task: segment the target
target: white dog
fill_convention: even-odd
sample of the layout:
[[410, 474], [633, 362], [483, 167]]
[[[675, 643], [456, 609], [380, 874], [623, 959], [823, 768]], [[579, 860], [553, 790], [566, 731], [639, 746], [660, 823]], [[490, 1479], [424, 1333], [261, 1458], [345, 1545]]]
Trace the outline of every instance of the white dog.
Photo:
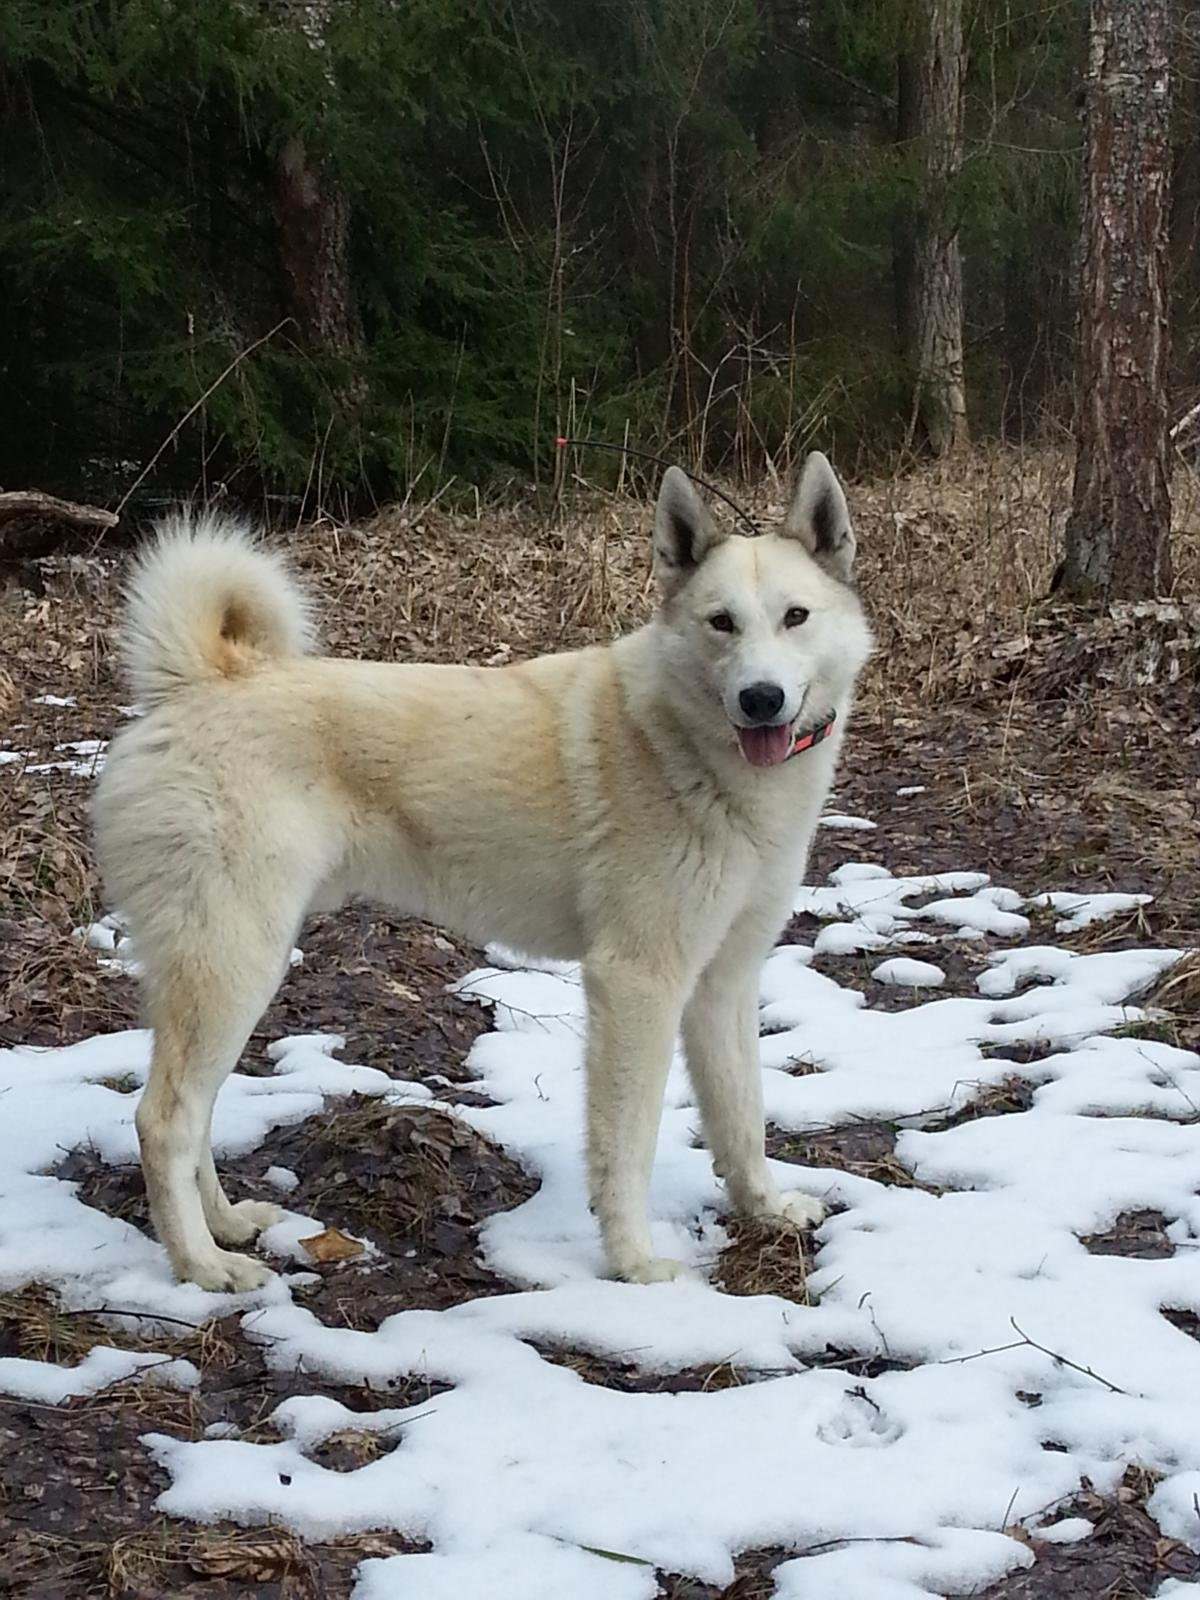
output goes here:
[[758, 971], [789, 913], [871, 639], [850, 575], [855, 545], [843, 491], [824, 455], [809, 456], [784, 527], [756, 539], [723, 533], [678, 468], [666, 472], [656, 510], [652, 556], [662, 604], [650, 624], [617, 642], [501, 668], [373, 664], [309, 656], [309, 610], [283, 564], [236, 525], [211, 514], [172, 518], [136, 565], [123, 644], [133, 690], [149, 713], [114, 739], [95, 803], [99, 848], [109, 892], [131, 921], [154, 1043], [152, 1070], [136, 1117], [153, 1220], [177, 1274], [212, 1290], [250, 1290], [270, 1275], [260, 1263], [219, 1246], [245, 1244], [278, 1215], [275, 1206], [225, 1198], [210, 1152], [213, 1100], [279, 983], [304, 914], [364, 895], [478, 941], [582, 962], [588, 1009], [588, 1142], [591, 1198], [612, 1273], [639, 1283], [674, 1276], [679, 1264], [652, 1257], [646, 1202], [666, 1074], [680, 1030], [716, 1167], [740, 1213], [806, 1224], [823, 1214], [817, 1201], [778, 1193], [765, 1161], [757, 1021]]

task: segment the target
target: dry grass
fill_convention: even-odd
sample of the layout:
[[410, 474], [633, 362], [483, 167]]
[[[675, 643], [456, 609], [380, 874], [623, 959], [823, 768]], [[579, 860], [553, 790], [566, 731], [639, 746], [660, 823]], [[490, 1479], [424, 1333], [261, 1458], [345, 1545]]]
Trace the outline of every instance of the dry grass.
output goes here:
[[[1062, 450], [981, 449], [950, 466], [927, 465], [850, 487], [860, 538], [860, 584], [880, 645], [865, 677], [855, 737], [860, 763], [889, 759], [879, 742], [909, 739], [944, 718], [931, 740], [944, 767], [959, 762], [956, 782], [939, 787], [938, 806], [966, 847], [1005, 810], [1037, 831], [1044, 883], [1102, 879], [1110, 870], [1134, 888], [1129, 859], [1114, 866], [1111, 842], [1121, 823], [1139, 840], [1141, 873], [1154, 889], [1185, 876], [1200, 847], [1194, 788], [1170, 727], [1158, 736], [1156, 769], [1144, 758], [1160, 720], [1153, 689], [1107, 691], [1130, 663], [1186, 657], [1188, 625], [1200, 648], [1200, 607], [1194, 624], [1083, 618], [1044, 603], [1069, 502], [1071, 461]], [[575, 477], [553, 524], [528, 505], [456, 513], [435, 505], [394, 509], [350, 528], [323, 521], [277, 534], [314, 590], [327, 648], [338, 654], [393, 660], [501, 662], [608, 639], [644, 621], [654, 604], [649, 569], [650, 504], [605, 493]], [[90, 849], [87, 779], [27, 779], [15, 765], [0, 768], [0, 927], [10, 968], [0, 989], [0, 1043], [46, 1043], [128, 1025], [135, 1019], [132, 989], [111, 979], [70, 934], [103, 906]], [[0, 690], [1, 742], [47, 754], [56, 740], [111, 733], [124, 692], [112, 663], [120, 555], [104, 553], [40, 562], [36, 576], [45, 594], [0, 587], [0, 619], [8, 648]], [[1195, 476], [1181, 465], [1176, 480], [1176, 563], [1181, 591], [1200, 592], [1200, 499]], [[771, 480], [737, 493], [765, 526], [783, 514], [787, 486]], [[1055, 749], [1028, 735], [1049, 702], [1070, 705]], [[1183, 909], [1153, 934], [1186, 942], [1195, 925]], [[78, 695], [79, 710], [61, 713], [32, 703], [43, 693]], [[1089, 837], [1068, 839], [1065, 827], [1086, 805]], [[1078, 691], [1088, 681], [1107, 686], [1090, 697]], [[973, 719], [988, 727], [964, 744]]]
[[399, 1440], [399, 1430], [390, 1431], [348, 1428], [328, 1436], [310, 1453], [317, 1462], [329, 1470], [350, 1472], [384, 1457]]
[[[304, 1600], [322, 1595], [318, 1550], [350, 1568], [366, 1558], [391, 1556], [407, 1546], [399, 1537], [380, 1533], [365, 1533], [327, 1542], [316, 1550], [285, 1529], [191, 1529], [157, 1518], [150, 1526], [110, 1542], [22, 1532], [5, 1557], [9, 1580], [33, 1583], [43, 1571], [58, 1581], [88, 1580], [90, 1594], [113, 1599], [181, 1592], [176, 1586], [186, 1582], [188, 1594], [203, 1592], [188, 1580], [226, 1580], [243, 1585], [280, 1584], [279, 1595]], [[248, 1594], [257, 1590], [238, 1588]]]
[[772, 1134], [768, 1146], [768, 1155], [807, 1168], [831, 1169], [893, 1187], [918, 1188], [934, 1193], [941, 1192], [934, 1186], [919, 1182], [894, 1153], [898, 1125], [869, 1119], [849, 1121], [837, 1127], [796, 1134]]
[[1178, 1048], [1195, 1048], [1200, 1039], [1200, 949], [1192, 949], [1162, 976], [1154, 986], [1138, 999], [1147, 1014], [1142, 1021], [1129, 1024], [1122, 1032], [1131, 1036], [1163, 1042]]
[[727, 1293], [742, 1295], [776, 1295], [800, 1305], [811, 1305], [807, 1282], [809, 1262], [806, 1247], [812, 1237], [798, 1228], [772, 1221], [743, 1218], [732, 1221], [727, 1228], [730, 1241], [719, 1257], [715, 1272], [715, 1282]]
[[1172, 967], [1145, 997], [1146, 1003], [1157, 1009], [1165, 1010], [1175, 1017], [1196, 1020], [1200, 1013], [1200, 950], [1192, 950]]
[[385, 512], [366, 523], [340, 531], [320, 524], [294, 532], [287, 541], [300, 568], [321, 592], [324, 640], [337, 652], [416, 661], [467, 661], [494, 664], [613, 637], [645, 619], [650, 609], [647, 508], [636, 501], [607, 502], [595, 496], [555, 527], [520, 509], [491, 511], [476, 518], [432, 509], [420, 516]]
[[[887, 738], [955, 708], [982, 710], [995, 734], [973, 747], [956, 787], [939, 794], [940, 807], [968, 825], [1004, 806], [1037, 821], [1043, 837], [1054, 836], [1057, 812], [1076, 805], [1068, 767], [1071, 746], [1124, 743], [1109, 695], [1081, 702], [1075, 686], [1164, 647], [1164, 626], [1152, 622], [1088, 624], [1045, 603], [1070, 496], [1070, 459], [1062, 450], [984, 448], [948, 466], [928, 465], [850, 487], [860, 538], [860, 585], [880, 643], [864, 680], [859, 734], [872, 725]], [[392, 509], [351, 528], [324, 521], [277, 534], [316, 593], [326, 647], [338, 654], [393, 660], [501, 662], [611, 638], [646, 619], [651, 609], [648, 500], [608, 495], [575, 476], [553, 524], [529, 505], [456, 513], [435, 505]], [[63, 1017], [88, 1018], [94, 1031], [132, 1021], [129, 988], [113, 984], [69, 935], [102, 905], [90, 852], [86, 780], [34, 781], [13, 766], [0, 768], [0, 922], [12, 971], [8, 992], [23, 998], [7, 1019], [0, 985], [0, 1042], [61, 1039]], [[109, 734], [124, 692], [112, 669], [119, 559], [104, 552], [42, 561], [36, 574], [45, 594], [0, 587], [0, 618], [8, 648], [0, 699], [11, 706], [0, 741], [45, 754], [55, 738]], [[1149, 877], [1161, 881], [1200, 839], [1186, 778], [1130, 771], [1119, 762], [1084, 779], [1099, 838], [1106, 815], [1137, 814]], [[1196, 475], [1180, 464], [1175, 483], [1176, 561], [1180, 591], [1200, 592], [1200, 497]], [[1047, 772], [1022, 734], [1047, 697], [1076, 696], [1062, 758]], [[765, 526], [783, 514], [787, 485], [770, 480], [736, 493]], [[1155, 722], [1154, 710], [1122, 696], [1132, 742]], [[1085, 876], [1106, 859], [1102, 843], [1091, 859], [1072, 843], [1063, 875]], [[58, 713], [31, 704], [43, 692], [79, 695], [78, 713]]]
[[530, 1341], [544, 1360], [572, 1371], [587, 1383], [626, 1393], [711, 1393], [744, 1386], [757, 1380], [761, 1375], [739, 1368], [730, 1360], [669, 1372], [644, 1371], [634, 1358], [624, 1359], [571, 1348]]
[[189, 1360], [201, 1367], [228, 1363], [235, 1353], [227, 1329], [219, 1322], [211, 1321], [192, 1328], [174, 1324], [167, 1326], [149, 1318], [142, 1320], [116, 1309], [74, 1310], [64, 1307], [56, 1294], [45, 1286], [33, 1282], [18, 1291], [0, 1294], [0, 1336], [20, 1357], [70, 1366], [78, 1364], [97, 1343]]
[[939, 1120], [922, 1124], [926, 1131], [944, 1131], [964, 1123], [994, 1116], [1019, 1114], [1028, 1110], [1032, 1101], [1032, 1088], [1029, 1082], [1018, 1075], [1010, 1075], [997, 1082], [979, 1086], [976, 1094], [956, 1111]]
[[[456, 513], [437, 506], [393, 508], [350, 527], [324, 520], [277, 534], [318, 590], [326, 642], [339, 652], [409, 660], [504, 660], [612, 637], [647, 617], [652, 603], [648, 556], [651, 509], [648, 499], [613, 496], [576, 479], [553, 521], [526, 504]], [[860, 580], [878, 631], [908, 691], [918, 693], [939, 675], [939, 664], [963, 631], [995, 618], [1014, 623], [1043, 602], [1057, 559], [1070, 499], [1071, 461], [1063, 450], [986, 446], [950, 463], [919, 464], [907, 472], [853, 484], [850, 493], [860, 545]], [[109, 568], [81, 556], [42, 562], [47, 596], [7, 599], [37, 637], [39, 664], [56, 675], [57, 689], [106, 686], [114, 594]], [[1175, 478], [1175, 561], [1179, 593], [1200, 592], [1200, 479], [1181, 464]], [[783, 517], [789, 485], [768, 479], [732, 492], [766, 528]], [[19, 670], [7, 685], [0, 680], [0, 709], [19, 702], [25, 674]]]
[[70, 1366], [82, 1361], [95, 1345], [111, 1342], [111, 1333], [93, 1316], [75, 1314], [61, 1307], [56, 1295], [42, 1285], [32, 1283], [19, 1291], [0, 1295], [0, 1334], [17, 1355], [25, 1359], [44, 1361]]

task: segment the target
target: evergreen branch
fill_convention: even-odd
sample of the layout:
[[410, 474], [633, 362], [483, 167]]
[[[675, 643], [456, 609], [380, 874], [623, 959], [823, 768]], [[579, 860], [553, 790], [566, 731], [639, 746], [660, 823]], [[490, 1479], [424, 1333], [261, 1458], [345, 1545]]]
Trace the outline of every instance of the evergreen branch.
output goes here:
[[287, 324], [294, 320], [290, 317], [284, 317], [274, 327], [236, 355], [233, 359], [175, 425], [122, 498], [116, 509], [116, 517], [120, 516], [125, 506], [165, 451], [174, 441], [187, 423], [237, 367], [256, 350], [267, 342]]

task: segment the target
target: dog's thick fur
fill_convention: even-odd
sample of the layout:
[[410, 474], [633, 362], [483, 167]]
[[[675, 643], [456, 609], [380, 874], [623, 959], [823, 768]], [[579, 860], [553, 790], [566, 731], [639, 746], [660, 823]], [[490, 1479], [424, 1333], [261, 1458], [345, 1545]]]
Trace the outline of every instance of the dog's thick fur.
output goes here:
[[[136, 1117], [153, 1220], [178, 1276], [214, 1290], [249, 1290], [269, 1275], [259, 1263], [220, 1246], [244, 1244], [278, 1214], [272, 1205], [227, 1201], [214, 1170], [210, 1130], [214, 1097], [279, 983], [304, 914], [365, 895], [481, 942], [494, 940], [533, 955], [582, 960], [588, 1008], [588, 1139], [591, 1197], [612, 1272], [638, 1282], [673, 1276], [677, 1264], [653, 1259], [646, 1205], [665, 1076], [680, 1029], [715, 1164], [740, 1212], [809, 1223], [822, 1214], [814, 1200], [779, 1196], [764, 1158], [757, 1020], [758, 970], [789, 912], [871, 638], [848, 576], [855, 546], [842, 490], [824, 456], [811, 456], [784, 527], [756, 540], [720, 532], [679, 470], [666, 474], [655, 518], [654, 563], [663, 602], [650, 624], [615, 643], [500, 668], [384, 665], [310, 657], [308, 608], [281, 561], [257, 546], [238, 525], [209, 514], [172, 518], [136, 565], [123, 644], [129, 677], [148, 714], [114, 739], [95, 805], [99, 847], [110, 896], [130, 919], [154, 1041], [153, 1065]], [[778, 738], [837, 713], [834, 736], [783, 762]], [[745, 689], [783, 691], [773, 728], [746, 729]]]

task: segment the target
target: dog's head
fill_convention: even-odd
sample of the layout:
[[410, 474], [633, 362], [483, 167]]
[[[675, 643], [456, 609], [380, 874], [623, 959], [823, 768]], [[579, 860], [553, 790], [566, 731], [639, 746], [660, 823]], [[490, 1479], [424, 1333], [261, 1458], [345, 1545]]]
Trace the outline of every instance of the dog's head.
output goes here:
[[788, 758], [795, 728], [817, 723], [843, 704], [869, 654], [872, 639], [850, 579], [856, 546], [843, 488], [826, 457], [817, 451], [807, 457], [788, 516], [777, 530], [756, 539], [725, 533], [711, 518], [685, 473], [672, 466], [664, 477], [656, 509], [653, 552], [654, 570], [663, 597], [659, 618], [673, 675], [691, 703], [712, 712], [714, 724], [754, 767], [775, 766]]

